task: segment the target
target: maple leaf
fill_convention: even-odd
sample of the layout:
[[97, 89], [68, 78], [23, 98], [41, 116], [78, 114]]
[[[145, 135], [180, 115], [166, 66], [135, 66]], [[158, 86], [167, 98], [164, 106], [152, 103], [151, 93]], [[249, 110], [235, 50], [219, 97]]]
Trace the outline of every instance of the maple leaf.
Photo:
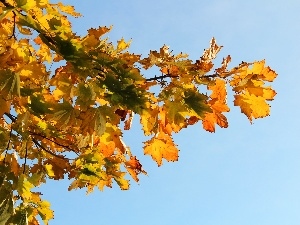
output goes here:
[[19, 195], [26, 199], [30, 199], [31, 195], [31, 193], [30, 188], [31, 190], [34, 186], [33, 184], [28, 181], [26, 175], [22, 174], [21, 174], [18, 181], [17, 192], [18, 190]]
[[64, 178], [64, 174], [68, 173], [68, 171], [70, 167], [69, 161], [63, 158], [56, 158], [54, 159], [49, 159], [44, 162], [44, 167], [48, 176], [53, 178], [56, 180], [58, 180]]
[[117, 46], [118, 51], [120, 51], [120, 52], [128, 48], [129, 48], [130, 44], [130, 42], [127, 42], [127, 44], [123, 38], [116, 43], [118, 43]]
[[18, 74], [13, 72], [9, 70], [1, 70], [0, 73], [0, 87], [1, 95], [6, 99], [11, 99], [13, 95], [21, 96], [20, 95], [20, 78]]
[[212, 112], [206, 113], [202, 121], [203, 127], [206, 130], [210, 132], [215, 132], [215, 124], [217, 124], [221, 127], [224, 128], [228, 127], [228, 123], [226, 117], [221, 113], [226, 112], [230, 111], [229, 110], [229, 106], [228, 108], [226, 101], [227, 94], [226, 89], [226, 85], [225, 81], [220, 79], [216, 79], [214, 84], [208, 86], [208, 89], [212, 91], [210, 98], [211, 98], [208, 102], [212, 110]]
[[53, 210], [50, 209], [50, 203], [47, 201], [40, 201], [39, 203], [38, 201], [38, 206], [37, 208], [39, 216], [40, 216], [45, 223], [45, 224], [49, 224], [48, 223], [49, 220], [54, 218], [54, 214]]
[[236, 106], [240, 106], [242, 112], [247, 116], [250, 121], [252, 121], [252, 118], [261, 118], [267, 116], [269, 116], [270, 110], [270, 106], [265, 102], [265, 98], [258, 96], [256, 96], [247, 92], [246, 93], [239, 95], [235, 95], [234, 105]]
[[162, 132], [160, 132], [154, 136], [151, 140], [144, 142], [145, 146], [144, 147], [144, 154], [148, 154], [155, 160], [159, 167], [162, 165], [162, 160], [163, 158], [167, 160], [168, 161], [177, 161], [178, 159], [178, 150], [170, 136]]
[[149, 135], [155, 132], [155, 128], [157, 127], [158, 117], [159, 110], [158, 107], [152, 108], [150, 105], [150, 107], [147, 111], [147, 109], [142, 110], [141, 114], [140, 115], [140, 122], [142, 125], [143, 130], [145, 135]]
[[211, 111], [210, 107], [206, 105], [207, 96], [198, 92], [186, 91], [184, 94], [184, 100], [188, 107], [195, 112], [198, 116], [203, 117], [205, 113], [205, 112], [209, 112]]
[[263, 59], [262, 61], [254, 62], [252, 68], [244, 67], [244, 69], [239, 71], [236, 75], [234, 75], [230, 83], [236, 93], [234, 103], [235, 106], [240, 106], [241, 110], [248, 118], [251, 122], [253, 118], [261, 118], [269, 115], [270, 111], [270, 106], [266, 102], [274, 99], [276, 92], [269, 87], [264, 87], [264, 81], [272, 81], [276, 78], [277, 74], [272, 70], [269, 67], [265, 67], [265, 62]]
[[75, 12], [75, 10], [74, 6], [66, 5], [65, 5], [60, 2], [57, 5], [59, 9], [60, 10], [65, 13], [66, 13], [75, 17], [77, 17], [81, 16], [81, 14], [77, 12]]

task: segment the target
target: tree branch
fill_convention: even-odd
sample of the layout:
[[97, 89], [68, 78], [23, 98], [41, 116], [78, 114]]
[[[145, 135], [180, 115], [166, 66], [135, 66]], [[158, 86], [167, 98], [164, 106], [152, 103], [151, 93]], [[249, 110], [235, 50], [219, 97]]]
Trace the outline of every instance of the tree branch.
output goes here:
[[[165, 75], [158, 76], [154, 75], [156, 76], [151, 78], [146, 79], [146, 81], [161, 80], [165, 78], [177, 78], [180, 76], [176, 75], [167, 74]], [[213, 78], [218, 77], [221, 75], [217, 73], [214, 73], [216, 74], [212, 74], [199, 77], [202, 78]]]
[[167, 75], [156, 76], [155, 74], [155, 77], [150, 78], [146, 79], [146, 81], [161, 80], [165, 78], [177, 78], [180, 76], [176, 76], [169, 74], [165, 74]]
[[[202, 76], [204, 78], [214, 78], [219, 76], [220, 75], [216, 73], [214, 74], [213, 74]], [[200, 76], [200, 78], [201, 78], [201, 77]]]
[[16, 117], [15, 117], [9, 113], [5, 112], [4, 115], [5, 115], [13, 122], [17, 121], [16, 120]]
[[64, 159], [71, 160], [64, 157], [65, 156], [57, 155], [47, 149], [39, 143], [36, 139], [32, 138], [31, 138], [33, 142], [36, 146], [40, 148], [51, 155], [59, 158]]

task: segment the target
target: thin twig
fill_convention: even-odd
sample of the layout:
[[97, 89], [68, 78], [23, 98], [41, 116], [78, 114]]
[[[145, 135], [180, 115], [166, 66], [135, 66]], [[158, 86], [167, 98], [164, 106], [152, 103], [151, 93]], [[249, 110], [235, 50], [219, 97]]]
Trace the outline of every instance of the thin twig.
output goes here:
[[71, 151], [78, 155], [79, 157], [79, 154], [73, 149], [69, 147], [71, 146], [68, 146], [58, 143], [55, 141], [45, 136], [44, 135], [29, 131], [29, 132], [31, 135], [35, 135], [43, 138], [50, 141], [55, 144], [61, 147], [66, 148]]
[[[165, 75], [157, 76], [150, 78], [146, 79], [146, 81], [161, 80], [165, 78], [176, 78], [180, 77], [178, 75], [174, 76], [174, 75], [167, 74]], [[203, 76], [200, 76], [200, 78], [213, 78], [218, 77], [221, 75], [216, 73], [214, 74], [207, 75]]]
[[201, 78], [214, 78], [220, 76], [220, 74], [215, 73], [217, 74], [213, 74], [202, 76], [199, 77]]
[[64, 159], [71, 160], [69, 159], [68, 159], [63, 156], [54, 154], [54, 153], [48, 150], [37, 141], [36, 139], [32, 138], [32, 140], [35, 145], [51, 155], [59, 158]]
[[12, 114], [5, 112], [4, 115], [7, 115], [5, 116], [9, 117], [9, 119], [13, 122], [17, 121], [16, 120], [16, 116], [15, 118]]
[[146, 79], [146, 81], [161, 80], [165, 78], [177, 78], [180, 76], [169, 75], [171, 74], [167, 74], [165, 75], [157, 76], [150, 78]]

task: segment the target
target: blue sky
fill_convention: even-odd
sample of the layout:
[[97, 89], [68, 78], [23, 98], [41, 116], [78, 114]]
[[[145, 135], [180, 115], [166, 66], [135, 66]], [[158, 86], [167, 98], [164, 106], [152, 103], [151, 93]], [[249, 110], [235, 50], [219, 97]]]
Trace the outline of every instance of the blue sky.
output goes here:
[[126, 143], [131, 147], [132, 152], [138, 156], [149, 176], [141, 176], [139, 184], [132, 182], [130, 191], [120, 191], [116, 184], [113, 189], [107, 189], [103, 192], [96, 191], [86, 197], [85, 190], [67, 192], [68, 181], [50, 182], [42, 187], [44, 198], [50, 201], [55, 212], [55, 219], [50, 221], [50, 225], [70, 224], [75, 225], [96, 225], [100, 224], [111, 225], [121, 224], [140, 225], [200, 225], [284, 225], [300, 225], [300, 167], [299, 134], [300, 128], [299, 83], [300, 47], [299, 43], [300, 33], [300, 2], [295, 0], [263, 0], [242, 1], [236, 0], [213, 0], [209, 1], [189, 0], [159, 0], [146, 1], [142, 0], [112, 1], [77, 1], [65, 0], [64, 2], [75, 6], [85, 17], [74, 20], [73, 29], [82, 35], [91, 27], [115, 25], [109, 36], [114, 42], [123, 37], [127, 40], [132, 39], [131, 51], [146, 55], [150, 50], [157, 50], [165, 43], [176, 52], [184, 52], [189, 54], [191, 59], [195, 60], [199, 58], [213, 36], [217, 39], [217, 43], [224, 46], [216, 63], [229, 53], [232, 58], [232, 67], [243, 61], [265, 60], [280, 75], [272, 85], [278, 93], [272, 104], [271, 116], [261, 120], [257, 120], [251, 125], [238, 108], [232, 108], [228, 116], [230, 126], [226, 129], [219, 129], [213, 134], [204, 131], [200, 123], [183, 131], [174, 138], [181, 151], [179, 161], [174, 163], [166, 163], [160, 168], [150, 158], [142, 154], [142, 143], [145, 139], [136, 120], [132, 130], [124, 135]]

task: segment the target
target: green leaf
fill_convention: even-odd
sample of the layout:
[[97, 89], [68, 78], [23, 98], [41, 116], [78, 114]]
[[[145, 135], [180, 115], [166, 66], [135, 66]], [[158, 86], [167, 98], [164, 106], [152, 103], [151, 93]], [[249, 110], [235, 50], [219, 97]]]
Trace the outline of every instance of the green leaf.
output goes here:
[[17, 6], [21, 8], [26, 11], [29, 10], [36, 5], [36, 2], [32, 0], [16, 0]]
[[15, 8], [12, 7], [4, 7], [6, 8], [2, 8], [2, 12], [3, 11], [0, 15], [0, 19], [1, 21], [4, 17], [5, 19], [5, 16]]
[[88, 84], [80, 83], [77, 87], [74, 93], [74, 94], [78, 96], [76, 100], [76, 104], [80, 105], [80, 106], [85, 108], [89, 106], [89, 105], [93, 105], [95, 102], [95, 93], [93, 89], [93, 86]]
[[167, 112], [167, 116], [168, 120], [170, 123], [174, 123], [178, 125], [184, 124], [185, 120], [185, 115], [187, 111], [186, 107], [180, 102], [168, 101], [166, 101]]
[[0, 90], [3, 97], [11, 99], [14, 95], [19, 96], [20, 96], [20, 78], [19, 74], [13, 72], [9, 70], [1, 70], [0, 73]]
[[52, 118], [51, 119], [56, 121], [60, 127], [61, 128], [63, 129], [68, 127], [69, 126], [76, 126], [78, 121], [77, 121], [76, 117], [79, 115], [79, 111], [73, 108], [73, 107], [69, 102], [65, 101], [63, 101], [63, 102], [56, 105], [55, 106], [53, 112]]
[[211, 108], [208, 106], [206, 100], [207, 102], [208, 97], [205, 95], [195, 91], [189, 90], [184, 92], [184, 100], [186, 104], [189, 108], [190, 109], [197, 113], [200, 117], [203, 117], [206, 112], [212, 112]]
[[19, 178], [18, 183], [17, 190], [19, 194], [20, 195], [24, 198], [28, 199], [32, 196], [31, 189], [35, 186], [27, 180], [24, 174], [21, 174]]
[[27, 0], [16, 0], [16, 3], [18, 7], [21, 7], [27, 4]]
[[22, 209], [18, 209], [14, 214], [12, 217], [11, 216], [8, 222], [9, 225], [13, 224], [14, 225], [28, 225], [28, 218], [27, 211], [26, 209], [22, 207]]
[[42, 201], [38, 203], [38, 208], [37, 206], [38, 213], [46, 225], [47, 223], [48, 225], [48, 221], [51, 219], [53, 219], [54, 215], [53, 211], [50, 208], [50, 203], [47, 201]]
[[49, 110], [50, 106], [47, 102], [46, 103], [42, 95], [36, 95], [38, 96], [32, 95], [30, 98], [31, 103], [29, 104], [28, 104], [32, 111], [37, 115], [41, 115], [52, 112]]
[[8, 184], [6, 186], [2, 185], [1, 184], [0, 193], [0, 224], [6, 224], [6, 222], [13, 214], [13, 198], [12, 191]]

